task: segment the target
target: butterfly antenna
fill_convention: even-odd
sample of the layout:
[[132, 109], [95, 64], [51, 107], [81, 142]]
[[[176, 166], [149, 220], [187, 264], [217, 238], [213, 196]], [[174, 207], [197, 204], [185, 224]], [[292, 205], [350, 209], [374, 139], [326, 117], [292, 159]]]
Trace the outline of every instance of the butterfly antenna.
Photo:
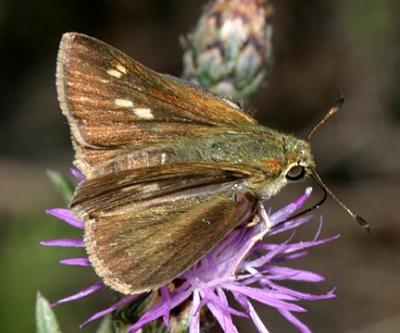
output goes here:
[[326, 114], [313, 128], [310, 132], [307, 137], [308, 141], [310, 141], [310, 140], [313, 135], [319, 128], [322, 125], [331, 117], [341, 108], [345, 101], [345, 99], [343, 93], [341, 92], [339, 97], [336, 101], [330, 108]]
[[327, 186], [322, 180], [319, 175], [314, 168], [312, 171], [312, 176], [317, 183], [320, 187], [325, 193], [329, 193], [332, 198], [351, 216], [353, 220], [357, 222], [360, 226], [370, 232], [370, 227], [366, 220], [357, 214], [356, 214], [351, 210], [340, 200], [337, 197]]
[[[319, 207], [325, 200], [328, 194], [351, 216], [353, 220], [357, 222], [360, 226], [364, 228], [369, 232], [370, 230], [369, 224], [362, 217], [355, 213], [351, 210], [340, 200], [336, 196], [327, 186], [322, 180], [314, 168], [311, 175], [313, 178], [323, 191], [324, 193], [323, 199], [318, 203], [307, 210], [307, 212], [315, 209]], [[319, 128], [322, 125], [339, 110], [344, 103], [345, 99], [343, 93], [341, 92], [339, 97], [336, 101], [330, 108], [326, 114], [313, 128], [307, 136], [309, 142], [314, 134]]]

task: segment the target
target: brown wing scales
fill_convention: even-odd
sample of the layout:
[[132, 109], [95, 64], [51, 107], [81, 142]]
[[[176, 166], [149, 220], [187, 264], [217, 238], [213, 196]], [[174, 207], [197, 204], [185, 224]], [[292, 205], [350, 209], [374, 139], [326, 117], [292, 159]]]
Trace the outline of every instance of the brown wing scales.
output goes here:
[[[90, 261], [97, 273], [107, 285], [125, 294], [140, 292], [154, 288], [173, 279], [193, 264], [209, 251], [230, 231], [251, 218], [254, 213], [257, 199], [249, 192], [242, 193], [248, 174], [239, 172], [234, 166], [219, 169], [210, 165], [182, 164], [122, 172], [116, 175], [105, 175], [84, 181], [78, 188], [71, 206], [72, 210], [81, 218], [85, 219], [85, 241]], [[236, 195], [237, 184], [241, 185], [241, 196]]]
[[90, 260], [97, 273], [107, 285], [120, 292], [127, 294], [143, 292], [157, 287], [168, 282], [187, 269], [219, 243], [231, 230], [250, 219], [254, 213], [257, 200], [250, 196], [241, 196], [239, 201], [232, 201], [232, 184], [199, 187], [196, 192], [182, 192], [166, 195], [160, 200], [153, 200], [144, 205], [132, 203], [114, 214], [106, 213], [87, 221], [85, 232], [85, 241]]

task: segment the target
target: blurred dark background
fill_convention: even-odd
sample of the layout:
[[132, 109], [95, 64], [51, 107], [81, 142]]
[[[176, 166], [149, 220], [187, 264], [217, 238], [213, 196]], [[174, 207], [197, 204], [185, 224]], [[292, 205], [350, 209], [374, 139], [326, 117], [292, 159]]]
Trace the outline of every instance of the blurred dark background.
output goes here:
[[[334, 285], [338, 287], [338, 300], [307, 305], [310, 311], [300, 317], [316, 332], [389, 333], [399, 332], [400, 322], [400, 176], [400, 79], [400, 6], [398, 0], [332, 1], [309, 1], [281, 0], [275, 2], [276, 15], [274, 21], [275, 65], [266, 85], [253, 100], [258, 119], [265, 125], [304, 136], [343, 89], [347, 98], [344, 109], [325, 125], [314, 138], [313, 147], [319, 172], [340, 198], [369, 221], [372, 226], [372, 235], [366, 235], [331, 199], [319, 210], [325, 221], [324, 235], [342, 234], [340, 240], [316, 250], [297, 265], [323, 274], [328, 280], [323, 284], [298, 286], [311, 292], [324, 292]], [[56, 53], [62, 32], [79, 31], [107, 41], [153, 69], [178, 76], [181, 72], [181, 49], [177, 37], [189, 31], [196, 21], [205, 1], [195, 0], [90, 0], [18, 0], [0, 0], [0, 187], [0, 331], [5, 332], [34, 332], [34, 304], [36, 289], [53, 301], [88, 285], [95, 280], [93, 273], [78, 268], [60, 267], [56, 260], [78, 254], [70, 250], [41, 248], [38, 243], [41, 239], [65, 237], [75, 232], [43, 214], [46, 208], [63, 206], [63, 201], [48, 181], [45, 169], [67, 171], [73, 156], [66, 122], [57, 105], [54, 77]], [[110, 303], [107, 295], [101, 294], [76, 303], [62, 306], [56, 310], [64, 332], [79, 332], [78, 325], [94, 312]], [[268, 309], [264, 309], [265, 320], [272, 333], [296, 332], [291, 326]], [[290, 200], [304, 188], [304, 184], [287, 188], [272, 204], [273, 208]], [[297, 237], [308, 240], [317, 228], [316, 224], [299, 232]], [[82, 332], [95, 332], [93, 325], [86, 328]], [[255, 331], [251, 325], [242, 332]]]

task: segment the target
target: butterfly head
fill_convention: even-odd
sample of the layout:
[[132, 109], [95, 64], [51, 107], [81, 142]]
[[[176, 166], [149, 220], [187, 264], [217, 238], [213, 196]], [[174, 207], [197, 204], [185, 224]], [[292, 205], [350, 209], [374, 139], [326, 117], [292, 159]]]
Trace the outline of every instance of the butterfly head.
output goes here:
[[255, 190], [256, 194], [263, 199], [267, 199], [275, 195], [289, 183], [300, 181], [309, 176], [312, 176], [315, 165], [310, 144], [306, 141], [290, 135], [283, 134], [280, 141], [280, 145], [266, 152], [264, 156], [260, 159], [261, 165], [266, 177], [263, 183], [255, 184], [257, 188]]
[[284, 169], [282, 170], [282, 174], [286, 179], [288, 181], [297, 181], [301, 180], [307, 176], [311, 176], [315, 167], [315, 164], [313, 156], [311, 152], [311, 147], [309, 143], [303, 140], [292, 137], [285, 139], [284, 147], [286, 160]]

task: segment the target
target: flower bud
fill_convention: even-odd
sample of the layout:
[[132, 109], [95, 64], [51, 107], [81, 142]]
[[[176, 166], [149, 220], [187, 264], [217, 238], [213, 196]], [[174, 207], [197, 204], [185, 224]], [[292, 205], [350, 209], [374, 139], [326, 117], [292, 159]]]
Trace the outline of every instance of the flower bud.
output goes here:
[[222, 96], [245, 99], [254, 94], [260, 86], [270, 69], [272, 61], [272, 45], [271, 41], [272, 33], [271, 19], [273, 15], [273, 9], [268, 0], [217, 0], [211, 2], [205, 9], [200, 19], [194, 29], [183, 42], [185, 51], [183, 56], [184, 70], [183, 77], [188, 80]]

